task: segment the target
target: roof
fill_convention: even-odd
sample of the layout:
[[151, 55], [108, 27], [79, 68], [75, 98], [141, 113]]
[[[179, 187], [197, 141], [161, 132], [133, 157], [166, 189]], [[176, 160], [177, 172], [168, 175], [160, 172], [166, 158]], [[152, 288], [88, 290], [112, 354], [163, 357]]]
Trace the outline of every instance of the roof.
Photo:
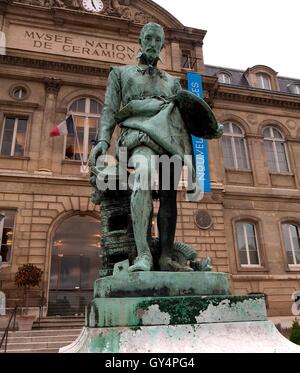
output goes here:
[[[204, 66], [207, 76], [218, 76], [219, 73], [226, 73], [230, 76], [231, 80], [231, 85], [245, 87], [250, 87], [249, 83], [245, 77], [245, 72], [247, 71], [240, 70], [224, 67], [208, 65]], [[277, 76], [278, 83], [280, 92], [291, 94], [294, 93], [290, 90], [289, 86], [295, 84], [300, 86], [300, 79], [296, 79], [285, 77]]]

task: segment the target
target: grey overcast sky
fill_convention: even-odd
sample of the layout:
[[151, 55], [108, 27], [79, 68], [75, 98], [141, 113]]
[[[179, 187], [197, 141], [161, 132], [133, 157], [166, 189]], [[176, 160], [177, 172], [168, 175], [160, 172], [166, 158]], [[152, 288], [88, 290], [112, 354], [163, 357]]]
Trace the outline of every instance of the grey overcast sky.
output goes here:
[[204, 40], [204, 60], [205, 64], [245, 70], [249, 67], [257, 65], [266, 65], [277, 71], [279, 76], [295, 78], [300, 80], [300, 0], [178, 0], [153, 0], [167, 10], [186, 26], [207, 30], [207, 34]]

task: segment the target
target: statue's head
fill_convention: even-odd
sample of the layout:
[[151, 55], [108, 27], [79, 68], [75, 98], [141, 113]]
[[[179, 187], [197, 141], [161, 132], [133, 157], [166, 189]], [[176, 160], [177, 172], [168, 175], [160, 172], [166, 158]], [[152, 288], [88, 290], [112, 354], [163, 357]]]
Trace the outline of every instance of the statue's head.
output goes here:
[[149, 62], [157, 60], [164, 45], [165, 39], [165, 35], [164, 30], [160, 24], [154, 23], [147, 23], [141, 31], [139, 42], [140, 40], [141, 50], [142, 54], [146, 55]]

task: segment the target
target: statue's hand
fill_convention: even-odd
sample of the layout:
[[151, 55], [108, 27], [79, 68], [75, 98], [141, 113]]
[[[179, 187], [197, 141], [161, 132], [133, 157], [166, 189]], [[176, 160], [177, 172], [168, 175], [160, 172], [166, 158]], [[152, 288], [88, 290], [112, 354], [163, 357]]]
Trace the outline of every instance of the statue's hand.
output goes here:
[[104, 156], [106, 154], [109, 147], [108, 143], [104, 142], [106, 141], [100, 141], [92, 150], [89, 158], [89, 162], [92, 167], [96, 167], [97, 160], [100, 156]]

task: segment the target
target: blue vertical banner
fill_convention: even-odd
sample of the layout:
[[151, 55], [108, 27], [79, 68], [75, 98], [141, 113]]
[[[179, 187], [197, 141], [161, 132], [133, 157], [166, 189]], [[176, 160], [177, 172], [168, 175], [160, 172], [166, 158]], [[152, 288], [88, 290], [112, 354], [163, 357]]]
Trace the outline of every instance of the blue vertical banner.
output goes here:
[[[211, 192], [210, 174], [209, 165], [208, 142], [207, 140], [193, 136], [192, 135], [193, 150], [195, 161], [197, 179], [200, 187], [204, 188], [204, 192], [207, 193]], [[187, 73], [188, 86], [188, 90], [193, 93], [198, 97], [203, 98], [203, 90], [202, 77], [199, 73], [191, 72]], [[201, 126], [201, 123], [198, 124]]]

